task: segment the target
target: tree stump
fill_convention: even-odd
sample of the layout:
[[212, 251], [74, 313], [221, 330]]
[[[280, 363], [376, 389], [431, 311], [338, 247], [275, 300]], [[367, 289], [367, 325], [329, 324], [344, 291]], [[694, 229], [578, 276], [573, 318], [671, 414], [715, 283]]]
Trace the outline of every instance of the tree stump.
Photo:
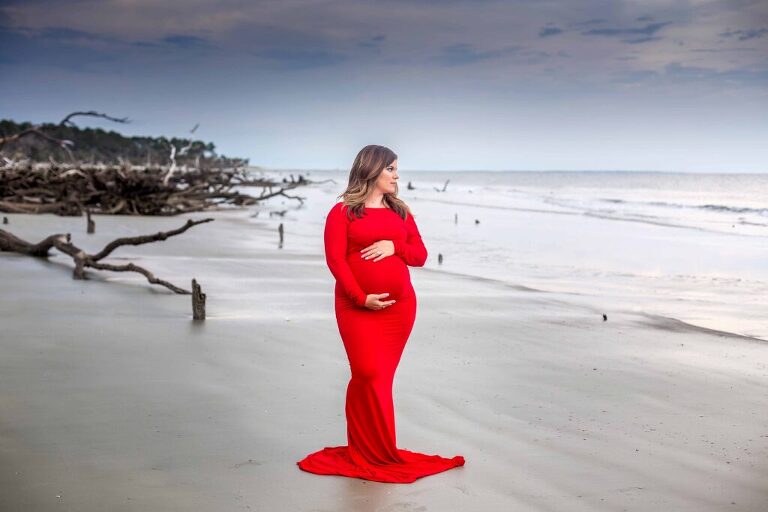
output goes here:
[[95, 231], [95, 224], [91, 217], [91, 214], [90, 209], [86, 209], [87, 221], [87, 233], [92, 235]]
[[205, 320], [205, 307], [206, 295], [202, 293], [200, 285], [197, 282], [193, 277], [192, 282], [192, 297], [193, 319], [196, 320]]

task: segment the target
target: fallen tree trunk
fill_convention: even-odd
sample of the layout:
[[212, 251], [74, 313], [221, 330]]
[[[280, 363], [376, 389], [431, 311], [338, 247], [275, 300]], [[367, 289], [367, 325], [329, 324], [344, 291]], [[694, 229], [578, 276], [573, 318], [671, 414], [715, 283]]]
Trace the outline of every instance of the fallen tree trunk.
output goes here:
[[150, 271], [133, 263], [118, 265], [100, 262], [119, 247], [127, 245], [139, 245], [163, 240], [182, 233], [194, 226], [213, 221], [213, 217], [199, 220], [189, 220], [179, 228], [154, 234], [119, 238], [106, 245], [102, 250], [94, 254], [89, 254], [71, 243], [71, 234], [53, 234], [35, 244], [26, 241], [5, 230], [0, 229], [0, 251], [11, 252], [44, 258], [48, 257], [50, 250], [54, 248], [63, 253], [72, 257], [75, 264], [73, 279], [86, 279], [85, 268], [121, 272], [126, 271], [139, 273], [145, 276], [149, 283], [163, 286], [178, 294], [191, 294], [191, 291], [181, 288], [167, 281], [158, 278]]

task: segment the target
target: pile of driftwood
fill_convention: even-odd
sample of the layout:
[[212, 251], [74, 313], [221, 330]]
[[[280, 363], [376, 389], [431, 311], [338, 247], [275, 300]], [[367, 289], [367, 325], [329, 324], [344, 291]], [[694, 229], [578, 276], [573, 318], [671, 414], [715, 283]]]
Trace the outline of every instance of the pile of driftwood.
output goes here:
[[[0, 212], [19, 213], [52, 213], [60, 215], [81, 215], [85, 212], [105, 214], [152, 215], [174, 215], [184, 213], [219, 209], [226, 205], [243, 206], [276, 196], [281, 196], [303, 202], [303, 198], [287, 194], [291, 189], [311, 183], [302, 176], [281, 182], [253, 176], [245, 169], [227, 169], [175, 168], [171, 166], [148, 167], [129, 165], [106, 165], [12, 162], [0, 166]], [[257, 187], [261, 189], [258, 195], [243, 193], [243, 187]]]
[[[223, 205], [246, 206], [278, 195], [303, 202], [303, 198], [285, 193], [309, 182], [302, 176], [278, 183], [263, 177], [253, 177], [243, 165], [246, 161], [237, 159], [189, 157], [197, 146], [207, 147], [199, 141], [182, 140], [186, 145], [179, 148], [174, 140], [161, 139], [168, 147], [167, 164], [149, 164], [142, 166], [121, 157], [119, 163], [105, 164], [88, 163], [75, 157], [75, 142], [61, 137], [58, 133], [79, 134], [72, 120], [76, 117], [96, 117], [119, 123], [128, 123], [128, 118], [119, 118], [95, 111], [71, 112], [57, 125], [31, 125], [11, 135], [0, 134], [0, 212], [19, 213], [52, 213], [60, 215], [80, 215], [88, 213], [142, 215], [169, 215], [218, 209]], [[51, 153], [45, 161], [36, 161], [29, 155], [17, 157], [18, 151], [8, 150], [15, 145], [30, 152], [35, 146], [23, 146], [29, 140], [39, 141], [65, 152], [67, 163], [55, 162]], [[256, 196], [243, 192], [242, 187], [260, 187], [262, 192]], [[132, 140], [121, 138], [121, 144], [133, 144]]]
[[[279, 182], [249, 172], [243, 165], [246, 161], [221, 158], [194, 158], [195, 165], [191, 165], [180, 156], [188, 155], [196, 141], [188, 141], [181, 149], [171, 142], [167, 165], [160, 164], [140, 166], [124, 158], [113, 164], [87, 163], [75, 156], [73, 141], [55, 137], [41, 126], [30, 126], [11, 135], [0, 134], [0, 212], [30, 214], [49, 213], [66, 216], [88, 215], [88, 234], [95, 230], [90, 214], [151, 215], [172, 215], [249, 205], [277, 196], [282, 196], [303, 203], [304, 198], [286, 193], [311, 182], [302, 176], [286, 178]], [[12, 252], [45, 259], [53, 248], [69, 256], [74, 260], [74, 279], [86, 279], [86, 269], [141, 273], [150, 283], [162, 286], [178, 294], [192, 294], [193, 318], [205, 319], [205, 296], [196, 280], [192, 279], [192, 289], [188, 290], [156, 277], [152, 272], [133, 263], [121, 264], [105, 263], [104, 259], [120, 246], [157, 242], [182, 233], [193, 226], [213, 221], [209, 219], [188, 220], [184, 226], [174, 230], [135, 237], [119, 238], [109, 243], [99, 253], [89, 254], [73, 244], [69, 234], [51, 234], [35, 244], [0, 228], [0, 251]], [[55, 161], [53, 155], [48, 155], [48, 161], [34, 161], [32, 153], [2, 152], [7, 144], [18, 144], [31, 138], [38, 139], [61, 149], [69, 161], [65, 163]], [[75, 116], [99, 117], [121, 123], [127, 122], [126, 118], [115, 118], [96, 111], [71, 113], [53, 128], [71, 127]], [[242, 191], [250, 186], [262, 189], [257, 196]], [[283, 232], [280, 224], [280, 240], [282, 245]], [[8, 224], [8, 219], [4, 217], [3, 224]]]

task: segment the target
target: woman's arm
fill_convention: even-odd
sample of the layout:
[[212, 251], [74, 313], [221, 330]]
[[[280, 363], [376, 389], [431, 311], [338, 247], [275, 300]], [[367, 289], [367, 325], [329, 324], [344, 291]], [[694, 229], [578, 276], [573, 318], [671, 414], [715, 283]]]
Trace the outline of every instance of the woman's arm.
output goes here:
[[401, 257], [407, 265], [411, 266], [420, 267], [424, 265], [428, 255], [426, 248], [424, 245], [418, 229], [412, 215], [408, 213], [405, 221], [407, 232], [407, 238], [405, 241], [399, 240], [393, 240], [395, 254]]
[[367, 294], [362, 290], [352, 272], [346, 259], [347, 251], [347, 233], [348, 219], [342, 210], [341, 203], [337, 203], [330, 211], [326, 220], [324, 235], [326, 262], [332, 274], [345, 292], [355, 304], [361, 307], [366, 306]]

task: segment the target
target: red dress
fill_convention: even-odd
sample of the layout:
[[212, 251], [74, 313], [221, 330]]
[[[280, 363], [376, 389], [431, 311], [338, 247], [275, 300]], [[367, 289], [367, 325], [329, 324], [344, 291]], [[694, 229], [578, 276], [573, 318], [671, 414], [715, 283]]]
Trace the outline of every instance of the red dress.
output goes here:
[[[297, 463], [302, 470], [318, 474], [347, 476], [382, 482], [409, 483], [419, 478], [464, 465], [463, 456], [450, 458], [413, 452], [396, 447], [395, 421], [392, 392], [394, 374], [415, 321], [416, 298], [407, 266], [423, 266], [427, 252], [412, 216], [408, 213], [406, 221], [390, 208], [366, 208], [364, 217], [348, 220], [346, 207], [338, 202], [327, 215], [324, 238], [327, 264], [336, 279], [335, 294], [335, 309], [338, 326], [350, 364], [351, 376], [346, 393], [347, 446], [327, 447], [306, 457]], [[379, 240], [390, 240], [394, 242], [395, 254], [376, 261], [361, 258], [361, 250]], [[384, 301], [395, 299], [396, 303], [381, 310], [371, 310], [364, 307], [367, 294], [390, 293]]]

